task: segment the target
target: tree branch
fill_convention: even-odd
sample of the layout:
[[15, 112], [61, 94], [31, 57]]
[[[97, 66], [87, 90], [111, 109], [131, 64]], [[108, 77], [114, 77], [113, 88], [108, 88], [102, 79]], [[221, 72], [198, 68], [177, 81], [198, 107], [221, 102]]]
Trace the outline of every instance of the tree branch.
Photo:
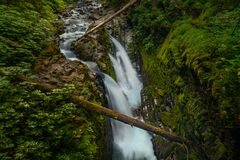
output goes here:
[[85, 34], [78, 38], [78, 40], [79, 40], [84, 37], [88, 35], [101, 27], [105, 24], [110, 21], [115, 17], [124, 11], [138, 1], [136, 0], [129, 0], [131, 1], [127, 4], [121, 9], [115, 13], [111, 16], [109, 17], [105, 20], [96, 26], [85, 33]]
[[[74, 103], [87, 110], [92, 111], [99, 113], [108, 117], [136, 127], [146, 130], [161, 136], [171, 141], [177, 142], [180, 143], [187, 143], [187, 141], [176, 135], [160, 128], [153, 126], [149, 124], [125, 115], [112, 110], [97, 104], [92, 103], [77, 96], [70, 94], [70, 101]], [[21, 81], [25, 81], [29, 82], [34, 83], [37, 89], [44, 91], [50, 91], [54, 89], [56, 89], [56, 87], [44, 84], [41, 83], [31, 79], [27, 78], [23, 76], [16, 76], [16, 80], [17, 79]]]

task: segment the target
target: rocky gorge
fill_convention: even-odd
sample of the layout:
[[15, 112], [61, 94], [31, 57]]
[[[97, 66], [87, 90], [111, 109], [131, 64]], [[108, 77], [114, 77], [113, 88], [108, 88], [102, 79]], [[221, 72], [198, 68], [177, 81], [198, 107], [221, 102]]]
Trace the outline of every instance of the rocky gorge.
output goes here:
[[[88, 0], [70, 1], [60, 0], [48, 1], [43, 0], [27, 2], [4, 1], [0, 3], [0, 10], [5, 12], [0, 15], [1, 43], [0, 42], [1, 54], [0, 71], [1, 121], [0, 158], [5, 159], [110, 159], [119, 160], [128, 159], [154, 159], [179, 160], [183, 159], [204, 160], [211, 160], [238, 159], [239, 141], [239, 58], [239, 4], [233, 1], [229, 2], [224, 0], [217, 2], [211, 0], [199, 1], [138, 1], [133, 6], [93, 33], [81, 38], [83, 34], [119, 10], [128, 1], [110, 0], [104, 1]], [[132, 127], [123, 127], [120, 122], [116, 122], [97, 113], [83, 109], [70, 101], [69, 95], [75, 95], [87, 101], [119, 111], [176, 135], [189, 143], [177, 143], [156, 134], [140, 131]], [[57, 87], [52, 92], [45, 92], [37, 89], [35, 83], [22, 82], [17, 79], [18, 75], [30, 78], [42, 84]], [[138, 90], [142, 83], [141, 98], [141, 107], [132, 105], [129, 109], [124, 110], [125, 104], [134, 104], [130, 93], [134, 87]], [[135, 143], [145, 147], [138, 147], [131, 144], [133, 138], [129, 138], [129, 146], [122, 143], [116, 143], [116, 139], [120, 142], [125, 138], [120, 130], [125, 130], [129, 137], [140, 137]], [[111, 90], [115, 87], [120, 91], [115, 99]], [[123, 138], [116, 138], [117, 125], [120, 132]], [[121, 99], [121, 108], [115, 103], [116, 99]], [[148, 150], [150, 148], [154, 149], [154, 155]], [[126, 149], [117, 149], [116, 144]], [[130, 57], [130, 64], [128, 58], [123, 61], [124, 57]], [[126, 150], [134, 152], [129, 154]], [[133, 80], [138, 86], [134, 86]], [[123, 84], [125, 80], [129, 82]], [[135, 94], [140, 96], [140, 92]], [[146, 139], [145, 143], [140, 143]]]

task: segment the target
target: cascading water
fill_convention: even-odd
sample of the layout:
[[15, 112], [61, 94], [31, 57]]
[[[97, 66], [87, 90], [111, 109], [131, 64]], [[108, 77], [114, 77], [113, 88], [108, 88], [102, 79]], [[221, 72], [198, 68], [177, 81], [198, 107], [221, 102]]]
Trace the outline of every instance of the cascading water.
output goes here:
[[[108, 101], [109, 105], [112, 109], [116, 111], [135, 118], [142, 120], [142, 117], [133, 117], [132, 111], [140, 106], [141, 100], [140, 92], [142, 88], [142, 84], [139, 80], [137, 74], [132, 65], [126, 52], [119, 42], [111, 36], [111, 40], [116, 48], [115, 58], [113, 55], [109, 55], [115, 71], [117, 82], [114, 81], [109, 75], [99, 72], [94, 62], [83, 62], [93, 71], [104, 76], [104, 83], [106, 90], [106, 94]], [[134, 127], [128, 125], [121, 122], [115, 120], [111, 120], [114, 142], [113, 160], [157, 160], [154, 154], [153, 147], [151, 140], [151, 136], [144, 130]]]
[[[116, 49], [115, 57], [110, 54], [110, 58], [114, 68], [117, 80], [117, 84], [110, 76], [104, 76], [104, 83], [107, 89], [107, 96], [110, 106], [115, 110], [119, 112], [127, 115], [133, 117], [132, 110], [138, 108], [141, 103], [141, 99], [140, 92], [142, 88], [142, 84], [138, 78], [137, 74], [132, 65], [126, 52], [119, 42], [115, 39], [111, 37], [111, 39]], [[113, 160], [155, 160], [156, 158], [153, 151], [153, 146], [151, 140], [151, 136], [144, 130], [124, 124], [121, 122], [115, 120], [111, 120], [112, 124], [114, 140], [114, 147]], [[140, 116], [138, 119], [142, 119]]]
[[110, 54], [110, 58], [114, 68], [118, 84], [128, 99], [129, 104], [131, 107], [135, 109], [140, 106], [141, 102], [141, 99], [140, 92], [142, 88], [142, 84], [139, 80], [137, 76], [137, 74], [133, 67], [127, 54], [125, 50], [117, 40], [112, 37], [111, 38], [111, 39], [114, 44], [116, 48], [116, 58], [115, 58], [111, 55]]
[[92, 1], [89, 3], [84, 2], [86, 1], [80, 0], [78, 2], [78, 7], [73, 8], [67, 15], [67, 16], [61, 18], [62, 22], [63, 21], [65, 29], [63, 34], [61, 35], [60, 36], [60, 42], [59, 46], [61, 51], [67, 59], [72, 60], [78, 60], [76, 56], [71, 50], [71, 46], [72, 42], [73, 42], [82, 35], [84, 34], [89, 27], [92, 22], [93, 21], [88, 18], [90, 14], [91, 14], [98, 9], [100, 9], [102, 5], [96, 2], [98, 1], [94, 0], [90, 0]]
[[[112, 37], [110, 37], [116, 49], [115, 55], [109, 55], [115, 71], [117, 82], [116, 82], [109, 76], [105, 74], [100, 72], [95, 62], [82, 62], [85, 64], [94, 72], [103, 76], [106, 92], [106, 96], [108, 100], [109, 106], [114, 110], [129, 116], [142, 120], [142, 117], [134, 117], [132, 112], [139, 107], [141, 103], [141, 99], [140, 92], [142, 88], [142, 84], [138, 78], [137, 74], [131, 63], [131, 62], [125, 50], [117, 40]], [[153, 149], [153, 146], [151, 142], [151, 136], [144, 130], [134, 127], [128, 125], [121, 122], [115, 120], [111, 120], [114, 141], [113, 152], [113, 160], [156, 160]], [[97, 0], [92, 0], [90, 5], [87, 5], [81, 1], [79, 7], [72, 9], [68, 17], [62, 18], [65, 25], [65, 33], [61, 35], [60, 47], [61, 51], [67, 59], [72, 60], [78, 60], [75, 54], [71, 51], [70, 47], [72, 42], [76, 40], [79, 36], [84, 34], [91, 22], [87, 18], [87, 14], [90, 14], [89, 10], [96, 9], [102, 6], [95, 1]]]

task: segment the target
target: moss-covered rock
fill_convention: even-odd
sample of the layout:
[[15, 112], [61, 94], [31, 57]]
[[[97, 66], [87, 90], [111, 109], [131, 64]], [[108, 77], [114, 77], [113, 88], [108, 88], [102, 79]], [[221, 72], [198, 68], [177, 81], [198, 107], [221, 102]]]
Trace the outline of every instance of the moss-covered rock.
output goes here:
[[[145, 72], [147, 81], [144, 95], [146, 102], [143, 110], [146, 120], [156, 125], [169, 130], [184, 138], [193, 142], [188, 148], [188, 153], [185, 147], [178, 146], [169, 153], [168, 150], [162, 150], [169, 158], [174, 154], [177, 159], [186, 159], [187, 155], [191, 159], [238, 159], [239, 139], [235, 137], [239, 132], [238, 126], [240, 122], [239, 115], [240, 105], [239, 101], [240, 97], [239, 86], [239, 58], [240, 44], [239, 37], [240, 30], [238, 26], [239, 6], [233, 6], [224, 1], [218, 4], [211, 1], [191, 3], [180, 1], [173, 6], [170, 6], [171, 2], [167, 4], [163, 1], [159, 2], [158, 11], [151, 11], [147, 5], [148, 2], [143, 2], [136, 11], [140, 15], [137, 24], [134, 18], [133, 22], [136, 26], [135, 41], [139, 47], [142, 44], [139, 50], [142, 54], [143, 65]], [[155, 31], [146, 30], [149, 26], [139, 23], [143, 18], [155, 20], [160, 28], [165, 26], [160, 19], [157, 22], [157, 16], [154, 16], [153, 12], [159, 12], [165, 21], [170, 22], [170, 26], [169, 31], [165, 30], [165, 33]], [[153, 50], [148, 50], [145, 44], [151, 40], [155, 40], [159, 37], [160, 41], [152, 45], [157, 47]], [[172, 16], [171, 7], [177, 7], [181, 10], [173, 20], [167, 19]], [[161, 148], [164, 144], [172, 146], [164, 141], [156, 137], [161, 152]], [[150, 39], [146, 41], [144, 36], [138, 32], [145, 29], [144, 34], [150, 33]], [[196, 7], [201, 11], [196, 14], [192, 15]], [[183, 8], [187, 6], [191, 7], [189, 9]], [[157, 25], [152, 22], [151, 25]]]

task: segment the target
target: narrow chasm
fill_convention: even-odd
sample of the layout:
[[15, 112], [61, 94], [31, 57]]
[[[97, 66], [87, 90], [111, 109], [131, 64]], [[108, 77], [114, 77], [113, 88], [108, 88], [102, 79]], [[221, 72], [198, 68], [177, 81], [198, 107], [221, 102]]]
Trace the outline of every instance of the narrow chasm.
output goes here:
[[[113, 37], [106, 35], [106, 38], [112, 43], [108, 46], [103, 46], [109, 44], [100, 44], [99, 40], [103, 35], [100, 34], [108, 34], [103, 30], [97, 32], [94, 36], [98, 38], [94, 38], [91, 36], [87, 36], [82, 39], [78, 40], [79, 36], [83, 35], [87, 30], [92, 22], [87, 11], [96, 16], [103, 7], [95, 1], [92, 1], [86, 5], [82, 4], [70, 10], [68, 15], [61, 18], [65, 26], [65, 31], [60, 37], [60, 50], [68, 60], [74, 61], [78, 61], [84, 64], [98, 77], [103, 79], [98, 79], [99, 88], [104, 92], [109, 107], [114, 110], [124, 114], [138, 119], [143, 120], [140, 114], [135, 114], [136, 110], [141, 106], [141, 97], [140, 93], [142, 88], [142, 84], [139, 79], [138, 74], [134, 68], [123, 46]], [[109, 139], [112, 144], [112, 155], [110, 155], [109, 159], [118, 160], [130, 159], [135, 160], [147, 159], [152, 160], [156, 159], [154, 153], [150, 134], [142, 129], [136, 128], [115, 120], [111, 120], [111, 126], [112, 130], [105, 130], [105, 138]], [[109, 55], [111, 63], [107, 65], [112, 65], [114, 70], [114, 76], [113, 78], [103, 72], [105, 70], [96, 62], [100, 62], [104, 58], [102, 54], [104, 54], [108, 56], [106, 50], [113, 51]], [[108, 32], [115, 32], [114, 24], [108, 26]], [[113, 139], [106, 137], [112, 134]], [[84, 14], [81, 14], [80, 10], [85, 10]], [[126, 19], [120, 18], [118, 20], [124, 21]], [[119, 30], [123, 30], [122, 29], [119, 25]], [[121, 42], [125, 43], [124, 38]], [[88, 10], [85, 11], [86, 6]], [[106, 131], [111, 133], [109, 135]], [[132, 39], [129, 35], [128, 38]], [[102, 63], [106, 63], [106, 60]], [[108, 148], [110, 146], [104, 146]], [[104, 84], [104, 86], [100, 85]]]
[[7, 160], [27, 160], [34, 159], [47, 160], [51, 159], [56, 160], [238, 160], [240, 156], [240, 58], [240, 3], [236, 0], [79, 0], [31, 0], [27, 1], [1, 0], [0, 5], [0, 159]]

